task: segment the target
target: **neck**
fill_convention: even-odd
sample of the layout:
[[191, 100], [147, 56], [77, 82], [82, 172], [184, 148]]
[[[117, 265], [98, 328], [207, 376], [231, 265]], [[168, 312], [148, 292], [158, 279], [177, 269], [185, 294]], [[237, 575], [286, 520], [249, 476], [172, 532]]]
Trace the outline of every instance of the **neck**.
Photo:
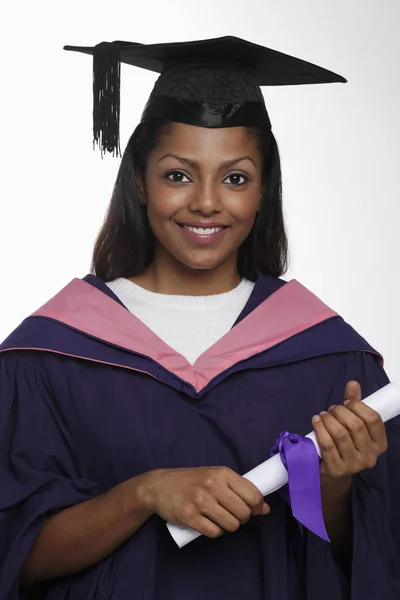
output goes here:
[[171, 295], [204, 296], [225, 293], [230, 291], [239, 285], [241, 279], [236, 267], [236, 260], [234, 265], [221, 265], [213, 269], [194, 269], [182, 264], [177, 265], [179, 268], [174, 268], [170, 263], [166, 263], [162, 260], [155, 260], [143, 273], [137, 276], [130, 278], [131, 281], [151, 292]]

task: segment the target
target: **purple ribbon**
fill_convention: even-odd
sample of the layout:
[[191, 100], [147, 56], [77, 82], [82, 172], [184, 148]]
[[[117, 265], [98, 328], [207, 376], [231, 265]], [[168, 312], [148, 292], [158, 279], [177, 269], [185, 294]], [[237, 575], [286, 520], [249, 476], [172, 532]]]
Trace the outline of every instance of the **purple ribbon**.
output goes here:
[[325, 527], [322, 508], [319, 458], [314, 444], [311, 439], [285, 431], [280, 434], [271, 450], [270, 456], [275, 456], [278, 452], [282, 462], [288, 472], [288, 482], [291, 510], [296, 520], [325, 541], [330, 541]]

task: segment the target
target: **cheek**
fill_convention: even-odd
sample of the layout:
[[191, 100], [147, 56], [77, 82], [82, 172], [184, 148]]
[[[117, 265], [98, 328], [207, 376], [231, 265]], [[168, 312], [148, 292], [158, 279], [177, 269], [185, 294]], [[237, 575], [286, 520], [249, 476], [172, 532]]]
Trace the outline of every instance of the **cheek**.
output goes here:
[[147, 209], [149, 221], [151, 225], [157, 227], [157, 224], [163, 222], [167, 221], [177, 213], [184, 204], [184, 198], [183, 194], [171, 189], [166, 186], [159, 183], [152, 183], [147, 189]]
[[260, 203], [260, 197], [259, 193], [255, 194], [242, 194], [238, 193], [236, 198], [231, 196], [230, 199], [227, 199], [227, 204], [230, 208], [230, 212], [236, 221], [244, 226], [249, 225], [251, 227], [255, 219]]

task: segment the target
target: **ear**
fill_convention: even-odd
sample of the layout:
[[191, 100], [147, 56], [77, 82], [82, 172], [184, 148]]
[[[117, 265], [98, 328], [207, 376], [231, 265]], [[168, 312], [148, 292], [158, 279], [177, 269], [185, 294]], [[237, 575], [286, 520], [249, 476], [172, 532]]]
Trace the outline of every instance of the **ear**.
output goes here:
[[136, 171], [136, 182], [139, 194], [139, 201], [143, 206], [147, 204], [147, 198], [145, 184], [144, 179], [142, 175], [139, 171]]

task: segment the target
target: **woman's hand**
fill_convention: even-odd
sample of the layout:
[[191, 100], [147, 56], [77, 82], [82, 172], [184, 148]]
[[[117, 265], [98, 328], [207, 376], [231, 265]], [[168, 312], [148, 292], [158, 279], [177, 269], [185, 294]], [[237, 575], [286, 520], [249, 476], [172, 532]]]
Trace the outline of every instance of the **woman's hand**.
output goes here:
[[234, 532], [254, 515], [264, 515], [270, 513], [270, 508], [265, 502], [259, 490], [250, 482], [227, 467], [202, 467], [198, 468], [154, 470], [146, 474], [143, 484], [143, 497], [149, 509], [167, 521], [183, 526], [192, 528], [204, 535], [211, 538], [216, 538], [226, 531]]
[[322, 455], [321, 470], [321, 476], [334, 479], [345, 478], [375, 466], [378, 457], [387, 450], [387, 441], [384, 424], [378, 413], [361, 402], [361, 389], [359, 383], [351, 380], [346, 386], [344, 394], [344, 404], [329, 407], [328, 412], [323, 412], [313, 418], [313, 426]]

